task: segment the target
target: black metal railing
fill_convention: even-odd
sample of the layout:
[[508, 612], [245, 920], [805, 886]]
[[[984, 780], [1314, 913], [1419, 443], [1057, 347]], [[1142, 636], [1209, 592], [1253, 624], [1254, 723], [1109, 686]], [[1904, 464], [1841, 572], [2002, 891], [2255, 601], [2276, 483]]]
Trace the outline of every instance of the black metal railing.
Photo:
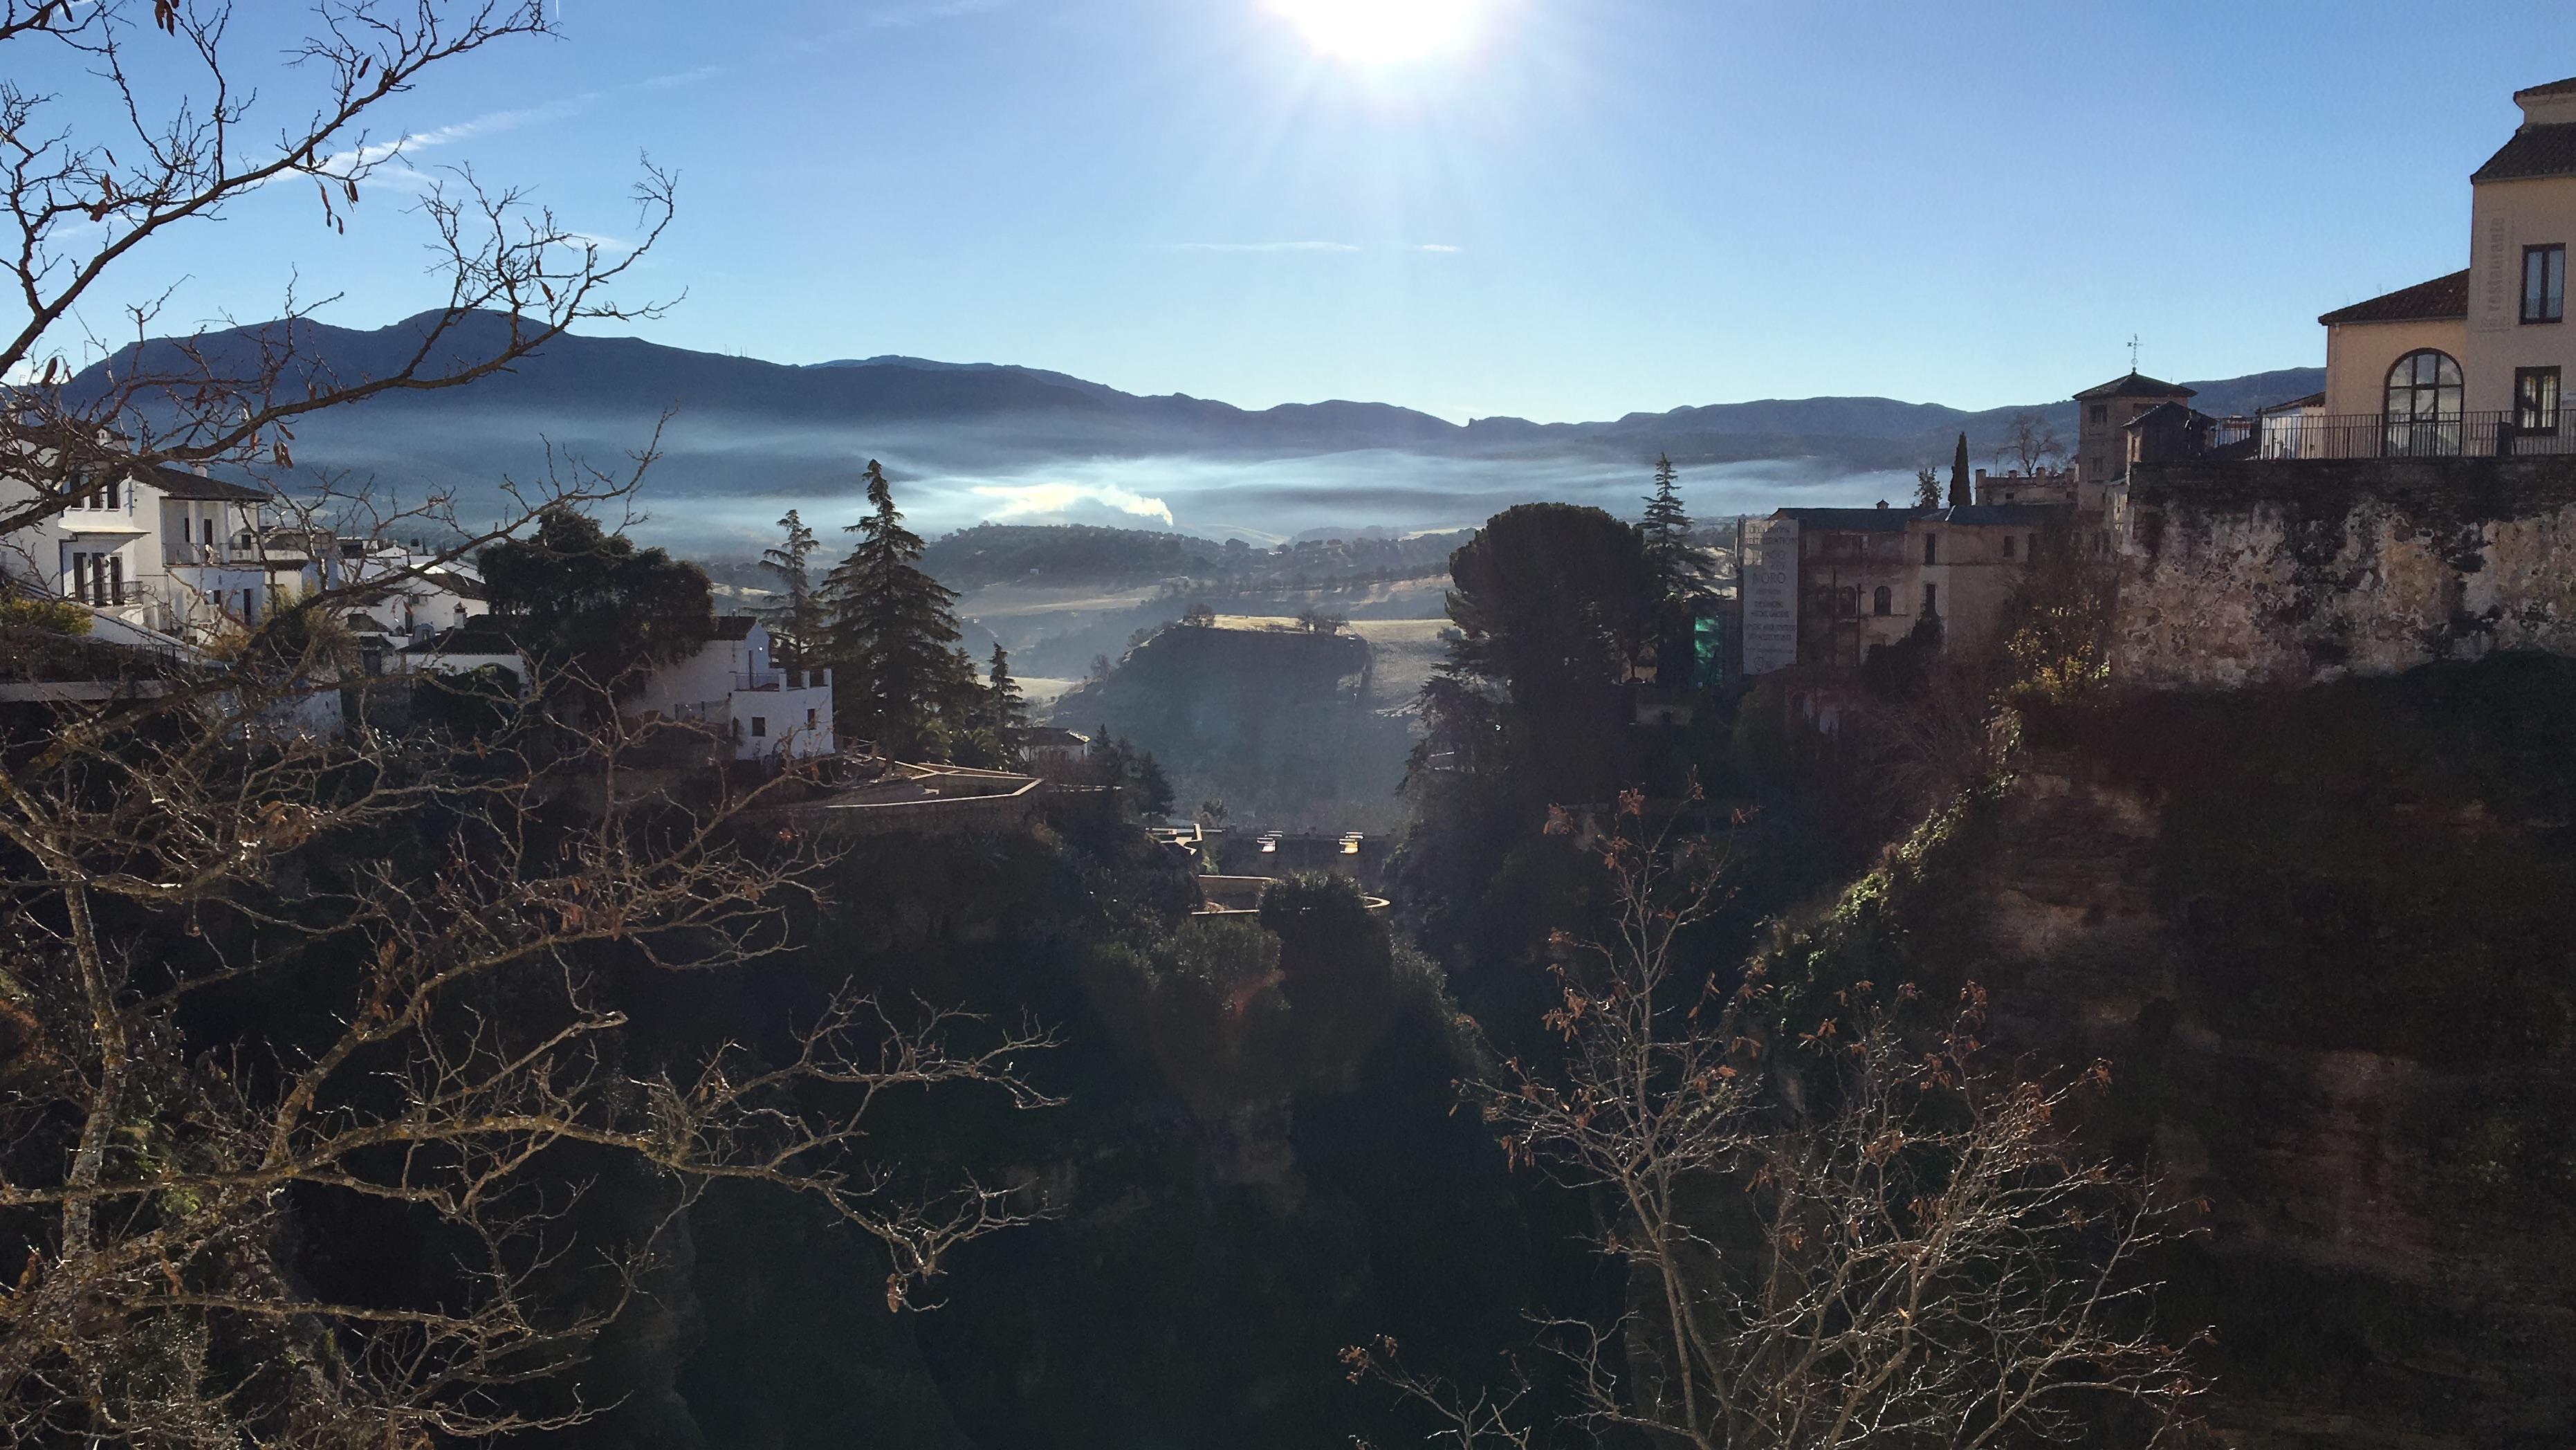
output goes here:
[[2382, 414], [2348, 415], [2311, 414], [2213, 420], [2200, 441], [2204, 456], [2287, 460], [2538, 456], [2576, 453], [2576, 432], [2561, 415], [2538, 426], [2512, 412], [2474, 412], [2456, 415], [2416, 418]]

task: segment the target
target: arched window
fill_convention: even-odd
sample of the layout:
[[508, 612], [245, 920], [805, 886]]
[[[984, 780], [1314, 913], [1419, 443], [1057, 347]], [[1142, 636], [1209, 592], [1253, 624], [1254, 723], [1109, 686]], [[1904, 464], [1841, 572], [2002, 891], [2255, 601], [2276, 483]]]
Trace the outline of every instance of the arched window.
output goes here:
[[1892, 615], [1892, 592], [1890, 587], [1882, 585], [1875, 589], [1873, 599], [1873, 613], [1877, 616], [1884, 617]]
[[2460, 427], [2463, 404], [2463, 377], [2458, 363], [2444, 352], [2424, 348], [2401, 357], [2391, 369], [2386, 380], [2384, 418], [2386, 453], [2402, 456], [2455, 455], [2460, 451]]

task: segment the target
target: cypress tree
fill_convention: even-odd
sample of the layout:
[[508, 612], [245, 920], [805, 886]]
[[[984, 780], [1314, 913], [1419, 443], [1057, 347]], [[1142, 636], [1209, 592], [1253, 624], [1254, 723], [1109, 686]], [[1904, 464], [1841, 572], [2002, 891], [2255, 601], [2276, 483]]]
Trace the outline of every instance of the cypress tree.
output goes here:
[[952, 607], [957, 595], [917, 566], [926, 546], [904, 525], [879, 462], [870, 460], [864, 473], [872, 513], [846, 529], [861, 536], [848, 557], [828, 574], [819, 593], [826, 655], [837, 670], [835, 709], [846, 734], [876, 741], [881, 753], [898, 756], [938, 750], [944, 721], [956, 708], [960, 682], [972, 684], [972, 668], [956, 647], [959, 631]]
[[1968, 446], [1964, 431], [1958, 435], [1949, 485], [1948, 503], [1952, 507], [1964, 507], [1972, 505]]

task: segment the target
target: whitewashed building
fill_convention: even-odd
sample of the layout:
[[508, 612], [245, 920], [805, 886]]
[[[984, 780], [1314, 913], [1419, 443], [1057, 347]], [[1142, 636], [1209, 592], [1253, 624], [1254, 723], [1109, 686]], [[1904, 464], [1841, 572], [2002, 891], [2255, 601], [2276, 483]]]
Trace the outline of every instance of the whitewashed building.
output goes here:
[[712, 637], [690, 658], [657, 667], [626, 708], [629, 713], [711, 726], [730, 738], [736, 760], [803, 759], [836, 754], [830, 670], [780, 670], [771, 666], [771, 639], [766, 627], [752, 617], [718, 616]]
[[[85, 604], [103, 616], [156, 633], [200, 643], [258, 622], [273, 608], [279, 591], [298, 588], [294, 569], [281, 572], [266, 559], [262, 515], [264, 492], [167, 466], [104, 479], [57, 513], [0, 539], [0, 570], [50, 593]], [[0, 509], [35, 498], [31, 484], [0, 477]]]

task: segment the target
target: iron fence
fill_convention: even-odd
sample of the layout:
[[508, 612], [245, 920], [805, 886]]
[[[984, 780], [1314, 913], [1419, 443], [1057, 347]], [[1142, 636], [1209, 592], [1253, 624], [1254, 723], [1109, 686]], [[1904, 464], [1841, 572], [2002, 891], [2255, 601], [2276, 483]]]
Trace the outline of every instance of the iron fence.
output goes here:
[[2291, 460], [2538, 456], [2576, 453], [2576, 429], [2570, 429], [2563, 414], [2536, 419], [2510, 412], [2471, 412], [2445, 416], [2413, 417], [2385, 414], [2343, 415], [2301, 414], [2215, 420], [2207, 429], [2200, 448], [2208, 456]]

